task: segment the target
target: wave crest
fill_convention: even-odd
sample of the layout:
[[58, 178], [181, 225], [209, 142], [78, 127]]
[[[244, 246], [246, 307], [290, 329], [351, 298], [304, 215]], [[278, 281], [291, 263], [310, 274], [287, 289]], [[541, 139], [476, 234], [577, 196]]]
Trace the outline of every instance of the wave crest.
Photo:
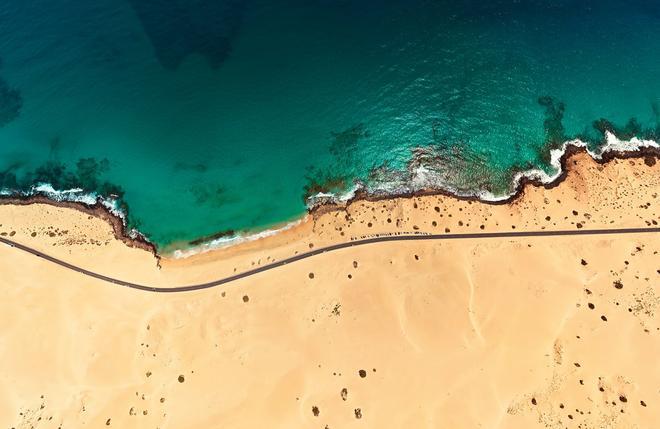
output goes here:
[[422, 192], [443, 191], [460, 198], [475, 198], [482, 201], [491, 202], [505, 201], [515, 195], [524, 181], [533, 180], [545, 185], [553, 183], [564, 173], [561, 160], [570, 148], [583, 149], [594, 159], [601, 160], [610, 154], [638, 152], [643, 149], [660, 149], [660, 145], [655, 141], [634, 137], [629, 140], [620, 140], [612, 132], [606, 131], [604, 144], [596, 151], [592, 151], [584, 141], [575, 139], [564, 142], [561, 147], [550, 151], [550, 173], [538, 168], [533, 168], [514, 172], [508, 192], [497, 194], [488, 190], [480, 189], [478, 181], [474, 181], [474, 189], [461, 189], [451, 184], [452, 168], [446, 160], [434, 153], [434, 147], [421, 147], [413, 150], [413, 155], [404, 170], [375, 169], [368, 182], [356, 181], [352, 189], [342, 194], [321, 193], [311, 196], [307, 201], [308, 209], [312, 210], [326, 204], [344, 205], [359, 194], [368, 197], [389, 197], [402, 196]]
[[132, 239], [144, 241], [150, 243], [147, 237], [135, 228], [127, 228], [128, 217], [119, 199], [108, 196], [102, 196], [93, 192], [89, 193], [80, 188], [76, 188], [61, 190], [56, 190], [51, 183], [37, 183], [28, 190], [23, 191], [0, 189], [0, 197], [27, 199], [40, 196], [55, 202], [68, 202], [79, 203], [89, 207], [100, 205], [106, 209], [113, 216], [121, 220], [127, 236]]

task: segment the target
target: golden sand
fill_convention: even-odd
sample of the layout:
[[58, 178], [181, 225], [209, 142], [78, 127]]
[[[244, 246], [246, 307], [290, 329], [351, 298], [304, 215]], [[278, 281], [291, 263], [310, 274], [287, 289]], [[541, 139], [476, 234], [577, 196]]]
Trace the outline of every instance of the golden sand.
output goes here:
[[[0, 245], [0, 427], [31, 428], [496, 428], [650, 428], [660, 423], [660, 324], [656, 315], [660, 301], [660, 234], [637, 234], [377, 243], [323, 254], [215, 288], [195, 292], [159, 294], [134, 290], [90, 278], [11, 247]], [[214, 280], [319, 247], [379, 233], [443, 233], [593, 229], [655, 226], [660, 220], [660, 163], [648, 165], [642, 160], [614, 160], [602, 166], [581, 153], [570, 159], [567, 180], [552, 189], [528, 187], [519, 199], [500, 206], [436, 196], [353, 202], [348, 208], [308, 216], [299, 226], [272, 237], [183, 259], [161, 258], [160, 265], [151, 253], [119, 242], [108, 222], [73, 209], [41, 204], [0, 206], [0, 235], [84, 268], [131, 282], [166, 287]]]

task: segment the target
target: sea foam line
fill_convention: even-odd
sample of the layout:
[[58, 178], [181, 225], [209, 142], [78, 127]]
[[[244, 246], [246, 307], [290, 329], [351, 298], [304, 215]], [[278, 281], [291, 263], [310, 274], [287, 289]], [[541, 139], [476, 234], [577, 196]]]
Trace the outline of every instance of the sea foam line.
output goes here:
[[415, 192], [433, 190], [440, 190], [445, 191], [457, 197], [474, 198], [487, 202], [500, 202], [511, 198], [517, 191], [522, 181], [529, 179], [536, 180], [544, 184], [549, 184], [555, 181], [564, 173], [562, 169], [561, 160], [569, 147], [584, 148], [591, 157], [599, 161], [609, 152], [634, 152], [644, 148], [653, 148], [660, 149], [660, 145], [656, 141], [641, 139], [634, 137], [629, 140], [620, 140], [612, 133], [607, 130], [605, 144], [601, 145], [597, 151], [591, 151], [586, 143], [578, 139], [570, 140], [563, 143], [561, 148], [550, 150], [550, 164], [554, 173], [550, 174], [541, 169], [535, 168], [518, 172], [514, 175], [511, 186], [511, 192], [497, 195], [485, 190], [463, 191], [452, 186], [426, 166], [420, 165], [414, 168], [409, 168], [415, 159], [410, 161], [407, 176], [396, 181], [387, 181], [374, 184], [367, 184], [357, 181], [351, 190], [341, 194], [319, 193], [312, 196], [307, 200], [308, 209], [312, 209], [317, 206], [328, 203], [342, 204], [348, 202], [360, 191], [372, 196], [388, 196], [407, 195]]
[[[499, 195], [486, 191], [463, 192], [450, 186], [430, 170], [422, 165], [410, 171], [407, 179], [396, 182], [379, 183], [375, 188], [357, 180], [351, 189], [339, 194], [329, 193], [319, 193], [312, 196], [307, 200], [307, 206], [310, 210], [319, 205], [327, 203], [345, 204], [352, 200], [359, 191], [364, 191], [369, 195], [402, 195], [424, 190], [442, 190], [459, 197], [475, 197], [486, 202], [495, 202], [507, 200], [514, 194], [524, 179], [535, 179], [544, 184], [552, 183], [562, 175], [561, 159], [570, 146], [586, 149], [591, 158], [599, 160], [608, 152], [632, 152], [645, 148], [653, 148], [660, 149], [660, 145], [656, 142], [635, 137], [627, 141], [618, 139], [613, 133], [606, 131], [606, 143], [595, 152], [590, 150], [585, 142], [576, 139], [564, 142], [561, 148], [551, 150], [550, 163], [555, 173], [550, 174], [540, 169], [532, 169], [519, 172], [514, 175], [511, 193]], [[123, 225], [127, 227], [127, 215], [121, 208], [118, 199], [100, 196], [94, 193], [86, 193], [81, 189], [56, 190], [49, 183], [38, 183], [28, 191], [17, 192], [4, 189], [0, 191], [0, 196], [14, 196], [18, 195], [26, 197], [41, 195], [55, 201], [79, 202], [88, 205], [101, 204], [122, 221]], [[171, 255], [177, 260], [219, 249], [272, 236], [292, 228], [303, 222], [302, 218], [279, 227], [253, 233], [238, 233], [229, 237], [218, 238], [187, 249], [176, 249]], [[150, 241], [141, 233], [133, 228], [127, 231], [129, 237]]]
[[[37, 183], [27, 191], [15, 191], [4, 189], [0, 190], [0, 196], [14, 197], [18, 196], [22, 197], [41, 196], [57, 202], [77, 202], [90, 206], [101, 204], [113, 215], [121, 220], [126, 229], [127, 223], [127, 215], [121, 208], [118, 200], [114, 198], [101, 196], [95, 193], [85, 193], [81, 188], [75, 188], [64, 190], [56, 190], [50, 183]], [[177, 259], [181, 259], [219, 249], [272, 236], [301, 224], [302, 219], [287, 223], [280, 228], [273, 228], [254, 233], [238, 233], [232, 236], [217, 238], [190, 248], [175, 250], [171, 255]], [[149, 242], [148, 238], [136, 229], [132, 228], [126, 232], [129, 237], [135, 239], [141, 239]]]
[[[445, 185], [428, 186], [433, 180], [422, 180], [423, 174], [433, 173], [421, 166], [413, 173], [410, 185], [403, 188], [397, 186], [387, 189], [372, 190], [364, 183], [356, 181], [351, 189], [341, 193], [319, 193], [312, 196], [307, 200], [307, 206], [310, 210], [319, 204], [330, 203], [345, 204], [352, 200], [359, 191], [366, 190], [368, 194], [384, 192], [391, 195], [402, 194], [427, 189], [442, 189], [460, 197], [477, 197], [481, 200], [492, 202], [503, 201], [511, 197], [524, 179], [535, 179], [545, 184], [552, 183], [562, 175], [561, 159], [570, 146], [586, 149], [589, 155], [595, 159], [600, 160], [607, 152], [633, 152], [647, 147], [660, 148], [656, 141], [639, 139], [635, 137], [627, 141], [620, 140], [614, 134], [607, 132], [605, 144], [601, 146], [597, 152], [590, 151], [586, 143], [578, 139], [564, 142], [561, 148], [551, 150], [551, 158], [550, 162], [555, 172], [551, 175], [540, 169], [531, 169], [516, 173], [513, 180], [511, 193], [502, 195], [496, 195], [486, 191], [476, 191], [472, 193], [461, 192]], [[173, 255], [176, 259], [185, 258], [214, 250], [223, 248], [272, 236], [292, 228], [302, 223], [303, 219], [298, 219], [281, 227], [246, 235], [240, 233], [232, 236], [219, 238], [185, 250], [174, 250]]]
[[13, 197], [23, 197], [42, 196], [57, 202], [74, 202], [81, 203], [88, 206], [92, 206], [96, 204], [100, 204], [104, 207], [114, 216], [120, 219], [129, 238], [142, 240], [150, 242], [146, 236], [134, 228], [127, 229], [127, 214], [121, 209], [119, 200], [115, 198], [102, 196], [92, 192], [87, 194], [82, 188], [74, 188], [63, 190], [56, 190], [51, 184], [42, 182], [34, 185], [27, 191], [17, 191], [4, 189], [0, 190], [0, 196]]
[[275, 235], [295, 227], [302, 223], [303, 219], [299, 219], [288, 223], [279, 228], [273, 228], [254, 233], [238, 233], [231, 236], [218, 238], [186, 249], [177, 249], [171, 255], [176, 259], [181, 259], [209, 252], [215, 250], [225, 248], [239, 244], [254, 241]]

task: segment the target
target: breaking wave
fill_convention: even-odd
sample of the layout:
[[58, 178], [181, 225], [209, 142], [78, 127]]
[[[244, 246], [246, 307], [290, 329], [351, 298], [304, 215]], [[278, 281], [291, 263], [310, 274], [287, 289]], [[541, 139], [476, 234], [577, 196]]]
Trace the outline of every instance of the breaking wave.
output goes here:
[[413, 156], [403, 171], [387, 170], [374, 181], [364, 182], [359, 181], [348, 191], [336, 194], [328, 193], [319, 193], [312, 196], [307, 200], [307, 205], [310, 210], [325, 204], [344, 204], [352, 199], [359, 193], [374, 197], [402, 196], [422, 191], [443, 191], [458, 197], [470, 197], [489, 202], [505, 201], [515, 194], [524, 180], [529, 179], [546, 184], [552, 183], [562, 175], [561, 159], [570, 147], [584, 148], [593, 159], [600, 160], [609, 153], [620, 153], [635, 152], [645, 148], [651, 148], [660, 149], [660, 145], [654, 141], [634, 137], [629, 140], [621, 140], [608, 130], [605, 135], [605, 143], [600, 146], [597, 151], [592, 151], [586, 143], [579, 139], [575, 139], [564, 142], [561, 147], [550, 151], [550, 173], [538, 168], [534, 168], [516, 172], [513, 177], [509, 187], [509, 192], [498, 194], [482, 189], [466, 190], [459, 189], [451, 185], [447, 179], [447, 171], [440, 170], [433, 163], [433, 147], [419, 148], [413, 151]]
[[133, 239], [138, 239], [150, 242], [148, 238], [135, 228], [128, 228], [127, 215], [118, 199], [111, 197], [106, 197], [93, 193], [89, 193], [80, 188], [75, 188], [63, 190], [56, 190], [51, 184], [45, 183], [37, 183], [28, 190], [23, 191], [0, 189], [0, 197], [9, 198], [27, 198], [41, 196], [55, 202], [71, 202], [80, 203], [90, 207], [98, 204], [102, 206], [114, 216], [121, 220], [127, 235]]
[[172, 256], [177, 259], [185, 258], [215, 250], [243, 243], [257, 240], [275, 235], [279, 233], [293, 228], [301, 223], [303, 219], [299, 219], [288, 223], [279, 228], [268, 229], [254, 233], [238, 233], [230, 236], [218, 238], [186, 249], [178, 249], [173, 252]]
[[[356, 181], [350, 189], [340, 193], [317, 193], [307, 199], [307, 207], [310, 211], [327, 204], [346, 205], [358, 195], [381, 197], [390, 197], [403, 196], [422, 191], [442, 191], [458, 197], [471, 197], [487, 202], [505, 201], [510, 198], [517, 192], [523, 181], [531, 179], [544, 184], [551, 184], [563, 174], [561, 159], [570, 147], [586, 149], [590, 156], [599, 161], [609, 153], [631, 153], [647, 148], [660, 149], [660, 145], [654, 141], [635, 137], [628, 140], [621, 140], [612, 133], [607, 131], [605, 143], [595, 151], [590, 150], [586, 143], [578, 139], [566, 141], [561, 147], [550, 151], [550, 173], [538, 168], [530, 169], [514, 173], [509, 193], [497, 194], [483, 190], [464, 191], [450, 185], [446, 178], [446, 172], [438, 171], [438, 166], [433, 164], [432, 148], [419, 148], [415, 150], [405, 170], [384, 170], [381, 175], [368, 182]], [[57, 190], [49, 183], [38, 183], [26, 191], [0, 190], [0, 197], [10, 198], [15, 197], [27, 198], [35, 196], [42, 196], [54, 201], [78, 202], [88, 206], [101, 205], [115, 216], [121, 220], [130, 238], [149, 241], [146, 236], [134, 228], [127, 229], [127, 215], [118, 199], [85, 192], [79, 188]], [[296, 227], [303, 221], [303, 217], [280, 227], [267, 229], [257, 232], [239, 232], [228, 236], [217, 238], [183, 249], [176, 249], [170, 254], [175, 258], [180, 259], [239, 244], [259, 240]]]

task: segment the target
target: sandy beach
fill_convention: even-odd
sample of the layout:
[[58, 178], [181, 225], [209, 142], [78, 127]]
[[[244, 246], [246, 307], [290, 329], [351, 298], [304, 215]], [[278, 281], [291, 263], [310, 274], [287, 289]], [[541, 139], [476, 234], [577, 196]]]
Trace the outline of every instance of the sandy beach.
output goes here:
[[[0, 380], [0, 426], [13, 428], [413, 428], [649, 428], [660, 422], [660, 324], [656, 315], [660, 301], [660, 233], [611, 235], [411, 241], [371, 244], [322, 254], [218, 287], [183, 293], [149, 293], [94, 279], [6, 245], [0, 245]], [[381, 234], [441, 234], [657, 227], [660, 220], [660, 163], [657, 155], [598, 163], [582, 151], [566, 160], [566, 177], [554, 187], [526, 186], [518, 198], [503, 204], [488, 204], [439, 194], [356, 202], [311, 213], [298, 225], [274, 236], [185, 258], [156, 257], [149, 250], [117, 238], [116, 226], [92, 213], [46, 203], [0, 204], [0, 233], [2, 237], [99, 274], [145, 285], [168, 287], [212, 281], [322, 247]]]

